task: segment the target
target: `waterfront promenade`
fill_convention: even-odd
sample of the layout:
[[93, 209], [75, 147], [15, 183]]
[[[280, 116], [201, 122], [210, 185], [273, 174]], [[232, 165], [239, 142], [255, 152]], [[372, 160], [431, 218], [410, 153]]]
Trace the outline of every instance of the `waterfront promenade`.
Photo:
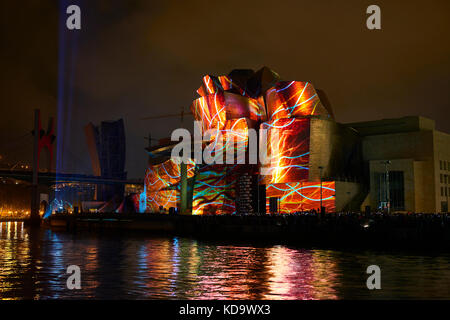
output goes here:
[[298, 213], [286, 215], [239, 215], [192, 216], [178, 215], [154, 214], [93, 214], [55, 214], [43, 224], [74, 232], [81, 230], [109, 230], [114, 231], [129, 230], [178, 235], [203, 239], [220, 240], [245, 240], [287, 242], [310, 246], [333, 247], [366, 247], [418, 249], [450, 249], [450, 214], [391, 214], [373, 213], [369, 214], [351, 213], [329, 213], [325, 214], [309, 213]]

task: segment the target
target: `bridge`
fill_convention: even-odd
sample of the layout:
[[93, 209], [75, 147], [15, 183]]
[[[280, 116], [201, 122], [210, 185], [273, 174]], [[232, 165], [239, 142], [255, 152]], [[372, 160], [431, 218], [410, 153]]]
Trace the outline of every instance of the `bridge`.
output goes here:
[[[80, 174], [63, 173], [47, 172], [38, 172], [39, 185], [52, 185], [60, 183], [80, 182], [81, 183], [104, 184], [143, 184], [143, 180], [136, 179], [122, 180], [124, 179], [107, 178], [99, 176], [86, 175]], [[33, 179], [33, 172], [28, 170], [10, 170], [0, 169], [0, 177], [6, 178], [10, 178], [18, 180], [32, 183]]]
[[[14, 142], [19, 146], [28, 148], [28, 144], [24, 143], [24, 138], [29, 142], [28, 138], [32, 137], [33, 147], [33, 163], [31, 170], [22, 170], [28, 169], [28, 165], [21, 169], [15, 170], [15, 165], [9, 168], [0, 168], [0, 178], [13, 179], [17, 181], [23, 181], [31, 184], [31, 203], [30, 218], [29, 222], [33, 224], [40, 224], [39, 209], [40, 195], [39, 186], [51, 186], [63, 183], [73, 183], [103, 185], [118, 185], [143, 184], [143, 180], [129, 180], [121, 178], [110, 178], [100, 175], [100, 165], [97, 158], [97, 170], [93, 170], [95, 175], [76, 174], [72, 173], [52, 172], [54, 161], [53, 152], [55, 148], [54, 143], [56, 139], [54, 121], [50, 118], [48, 124], [48, 129], [45, 131], [42, 126], [40, 113], [40, 109], [34, 109], [34, 127], [33, 131], [22, 136]], [[42, 151], [46, 151], [48, 155], [47, 168], [48, 171], [40, 171], [40, 156]]]

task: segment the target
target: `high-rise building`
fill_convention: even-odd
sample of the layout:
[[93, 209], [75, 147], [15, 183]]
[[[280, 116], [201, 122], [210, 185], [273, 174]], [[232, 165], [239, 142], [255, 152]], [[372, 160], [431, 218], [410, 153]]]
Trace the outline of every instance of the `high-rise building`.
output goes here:
[[[107, 178], [121, 180], [126, 180], [127, 174], [125, 171], [125, 158], [126, 154], [124, 122], [122, 118], [116, 121], [103, 121], [99, 127], [90, 123], [85, 126], [85, 133], [94, 174], [103, 178]], [[98, 185], [97, 194], [97, 200], [102, 201], [108, 201], [115, 197], [123, 198], [124, 192], [124, 186], [117, 184], [105, 184]]]

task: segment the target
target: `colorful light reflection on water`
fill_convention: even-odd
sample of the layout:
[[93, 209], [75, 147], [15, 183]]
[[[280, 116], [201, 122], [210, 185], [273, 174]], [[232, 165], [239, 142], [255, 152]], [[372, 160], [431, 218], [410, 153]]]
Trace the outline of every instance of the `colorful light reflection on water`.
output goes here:
[[[307, 250], [281, 245], [261, 246], [206, 243], [192, 239], [167, 237], [153, 238], [142, 234], [102, 235], [89, 233], [81, 234], [56, 233], [45, 229], [31, 230], [24, 227], [22, 222], [0, 222], [0, 298], [6, 299], [239, 299], [367, 299], [450, 298], [450, 254], [429, 255], [387, 254], [368, 252], [345, 252], [326, 250]], [[382, 290], [370, 291], [365, 286], [367, 265], [378, 264], [382, 269]], [[82, 273], [82, 289], [77, 291], [66, 290], [66, 267], [73, 264], [80, 265]]]

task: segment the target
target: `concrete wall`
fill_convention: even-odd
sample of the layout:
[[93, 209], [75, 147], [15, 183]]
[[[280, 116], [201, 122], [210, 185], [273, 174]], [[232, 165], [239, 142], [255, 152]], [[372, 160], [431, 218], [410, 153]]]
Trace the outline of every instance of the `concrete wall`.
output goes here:
[[[332, 120], [328, 120], [316, 118], [312, 118], [310, 128], [310, 160], [309, 181], [320, 181], [320, 171], [319, 166], [323, 166], [322, 178], [329, 180], [339, 180], [343, 178], [357, 177], [363, 175], [361, 163], [362, 157], [358, 157], [358, 144], [360, 139], [355, 131], [339, 124]], [[357, 169], [361, 169], [359, 173]]]
[[425, 182], [426, 174], [425, 170], [427, 166], [427, 161], [414, 161], [413, 165], [414, 169], [414, 178], [415, 200], [415, 212], [434, 212], [434, 201], [433, 197], [427, 195], [428, 192], [425, 187], [426, 186]]
[[[404, 180], [404, 191], [405, 211], [409, 211], [414, 212], [416, 209], [415, 203], [416, 203], [415, 199], [416, 189], [414, 169], [414, 159], [394, 159], [396, 160], [384, 159], [392, 161], [388, 166], [388, 171], [402, 171]], [[370, 162], [370, 206], [375, 209], [379, 207], [378, 198], [378, 191], [379, 193], [378, 181], [376, 180], [377, 174], [384, 173], [386, 172], [386, 168], [384, 163], [382, 163], [383, 160], [374, 160]]]
[[[310, 162], [309, 181], [320, 181], [319, 166], [324, 167], [322, 174], [323, 180], [335, 180], [339, 181], [343, 178], [362, 178], [362, 189], [371, 188], [367, 200], [373, 209], [378, 207], [374, 178], [377, 174], [385, 171], [384, 165], [380, 161], [391, 160], [390, 170], [403, 171], [404, 176], [405, 204], [405, 211], [424, 212], [440, 212], [443, 200], [450, 204], [450, 135], [436, 130], [434, 121], [423, 117], [406, 117], [402, 118], [347, 124], [343, 125], [330, 120], [315, 118], [311, 118]], [[347, 193], [340, 193], [339, 188], [345, 191], [347, 187], [337, 187], [336, 203], [337, 209], [345, 206], [341, 201], [345, 202]], [[446, 169], [440, 170], [440, 161], [446, 161]], [[439, 181], [442, 174], [447, 176], [447, 183]], [[441, 188], [447, 188], [447, 195], [441, 196]], [[358, 157], [357, 146], [361, 147], [360, 158], [357, 162]]]
[[312, 118], [310, 124], [310, 141], [309, 172], [309, 181], [320, 181], [320, 171], [319, 166], [323, 166], [322, 177], [326, 177], [330, 176], [330, 168], [332, 152], [335, 147], [335, 137], [338, 131], [338, 126], [336, 122], [329, 120], [318, 119]]
[[390, 134], [369, 136], [363, 137], [363, 157], [365, 161], [389, 159], [404, 159], [425, 160], [429, 161], [433, 159], [433, 131], [417, 131], [413, 132]]
[[335, 203], [337, 212], [342, 211], [359, 211], [361, 204], [364, 199], [364, 195], [362, 193], [364, 189], [362, 185], [358, 183], [353, 182], [335, 181], [335, 189], [336, 199]]
[[[435, 206], [437, 211], [442, 211], [442, 202], [447, 202], [447, 208], [450, 200], [450, 167], [449, 169], [450, 161], [450, 135], [442, 132], [435, 131], [433, 136], [434, 152], [434, 178], [435, 200]], [[447, 195], [441, 195], [441, 188], [447, 188]], [[447, 176], [447, 183], [445, 182], [445, 178], [442, 184], [440, 179], [441, 175]], [[446, 166], [441, 168], [441, 161], [446, 162]]]
[[[371, 206], [379, 206], [375, 202], [376, 197], [373, 180], [376, 172], [384, 172], [384, 165], [380, 164], [380, 161], [387, 160], [392, 160], [390, 170], [395, 170], [404, 171], [405, 199], [405, 210], [419, 212], [439, 212], [441, 200], [439, 198], [440, 193], [439, 178], [439, 161], [438, 157], [450, 159], [449, 155], [445, 153], [450, 147], [448, 140], [449, 135], [435, 131], [426, 130], [413, 132], [368, 136], [364, 137], [363, 142], [363, 153], [364, 161], [370, 162], [371, 194]], [[425, 119], [423, 127], [427, 125]]]
[[364, 136], [397, 133], [406, 132], [427, 131], [431, 131], [435, 129], [435, 124], [434, 120], [422, 117], [412, 116], [400, 118], [390, 119], [385, 119], [374, 121], [362, 122], [345, 124], [345, 126], [353, 128], [358, 131], [360, 135]]

